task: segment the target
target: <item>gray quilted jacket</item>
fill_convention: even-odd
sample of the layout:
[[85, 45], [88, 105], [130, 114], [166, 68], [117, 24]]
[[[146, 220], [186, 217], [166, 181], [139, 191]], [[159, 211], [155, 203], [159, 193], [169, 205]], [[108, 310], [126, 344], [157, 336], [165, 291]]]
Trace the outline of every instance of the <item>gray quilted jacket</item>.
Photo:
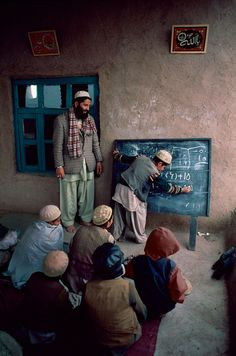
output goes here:
[[[95, 171], [96, 163], [103, 160], [100, 148], [97, 132], [95, 132], [90, 135], [85, 135], [83, 141], [83, 152], [81, 157], [77, 158], [70, 158], [67, 147], [68, 135], [69, 122], [68, 111], [56, 117], [54, 124], [53, 141], [53, 148], [55, 167], [63, 166], [66, 174], [75, 174], [80, 172], [82, 168], [83, 156], [85, 159], [88, 171], [90, 172]], [[94, 122], [93, 117], [89, 115], [90, 119]]]

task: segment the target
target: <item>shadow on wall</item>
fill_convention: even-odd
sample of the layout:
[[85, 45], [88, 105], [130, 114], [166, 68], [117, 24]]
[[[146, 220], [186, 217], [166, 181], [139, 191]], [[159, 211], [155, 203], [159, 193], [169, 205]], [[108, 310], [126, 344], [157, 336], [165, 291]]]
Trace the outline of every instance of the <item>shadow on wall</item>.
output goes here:
[[[236, 263], [233, 270], [230, 274], [228, 278], [226, 279], [226, 283], [228, 295], [228, 303], [229, 323], [230, 351], [230, 355], [236, 355], [236, 341], [235, 337], [236, 321]], [[229, 226], [225, 234], [225, 239], [226, 249], [227, 249], [232, 246], [236, 247], [236, 208], [235, 208], [231, 215], [231, 220], [229, 224]]]

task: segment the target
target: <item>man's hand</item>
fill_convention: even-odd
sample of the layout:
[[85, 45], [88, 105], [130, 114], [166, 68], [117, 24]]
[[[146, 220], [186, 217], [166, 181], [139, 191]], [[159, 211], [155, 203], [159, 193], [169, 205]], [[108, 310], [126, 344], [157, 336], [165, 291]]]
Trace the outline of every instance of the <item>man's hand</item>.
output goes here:
[[63, 167], [60, 167], [56, 168], [56, 177], [59, 179], [63, 179], [65, 175], [64, 168]]
[[96, 175], [99, 176], [103, 173], [103, 163], [101, 162], [97, 162], [96, 165]]
[[116, 160], [120, 160], [122, 156], [122, 154], [120, 154], [119, 150], [115, 149], [114, 149], [112, 153], [113, 159]]
[[115, 149], [114, 149], [112, 153], [113, 156], [120, 153], [119, 150]]

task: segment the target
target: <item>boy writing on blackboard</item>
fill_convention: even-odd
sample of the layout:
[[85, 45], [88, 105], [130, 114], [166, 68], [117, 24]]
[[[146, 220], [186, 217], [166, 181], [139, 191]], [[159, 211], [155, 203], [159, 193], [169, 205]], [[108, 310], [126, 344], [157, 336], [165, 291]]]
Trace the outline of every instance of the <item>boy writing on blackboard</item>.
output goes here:
[[147, 209], [147, 200], [150, 189], [153, 184], [163, 191], [169, 194], [175, 194], [188, 193], [192, 190], [190, 186], [185, 186], [181, 187], [173, 184], [165, 180], [161, 175], [167, 166], [171, 164], [172, 160], [171, 154], [165, 150], [159, 150], [152, 159], [149, 158], [143, 155], [139, 156], [129, 156], [123, 155], [117, 150], [113, 150], [113, 158], [121, 162], [130, 164], [129, 168], [122, 173], [119, 183], [116, 186], [115, 193], [112, 199], [115, 201], [114, 212], [113, 235], [116, 240], [123, 240], [127, 238], [133, 240], [138, 243], [142, 243], [146, 242], [147, 236], [145, 232]]

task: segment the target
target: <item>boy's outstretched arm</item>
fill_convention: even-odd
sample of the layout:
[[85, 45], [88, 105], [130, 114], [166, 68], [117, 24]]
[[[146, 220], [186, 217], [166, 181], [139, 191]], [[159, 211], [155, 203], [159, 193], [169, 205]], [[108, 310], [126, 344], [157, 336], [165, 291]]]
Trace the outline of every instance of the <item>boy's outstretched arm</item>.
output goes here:
[[161, 177], [157, 177], [157, 178], [155, 181], [155, 186], [157, 187], [163, 191], [169, 194], [175, 194], [188, 193], [192, 191], [192, 187], [190, 186], [181, 186], [173, 184], [167, 181], [165, 178]]
[[135, 156], [128, 156], [120, 153], [119, 150], [115, 149], [114, 149], [112, 153], [113, 159], [117, 161], [119, 161], [123, 163], [131, 164], [138, 156], [137, 155]]

